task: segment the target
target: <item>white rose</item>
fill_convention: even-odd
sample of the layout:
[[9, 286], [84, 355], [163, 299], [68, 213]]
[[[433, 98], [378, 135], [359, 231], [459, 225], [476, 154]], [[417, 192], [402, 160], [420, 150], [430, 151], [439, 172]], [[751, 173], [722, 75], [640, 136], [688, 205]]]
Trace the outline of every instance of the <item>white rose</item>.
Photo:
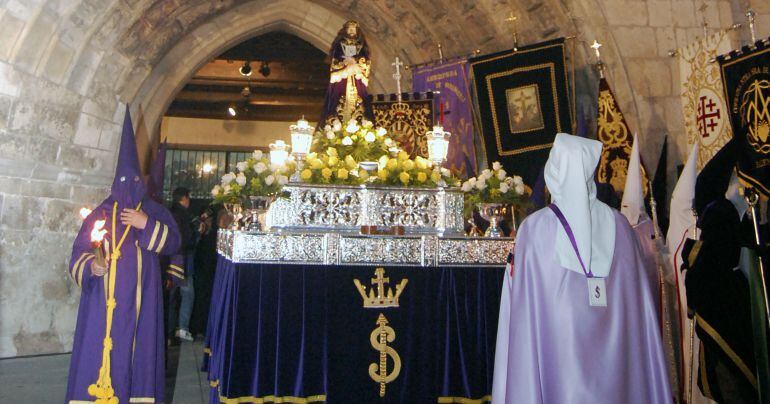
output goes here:
[[467, 182], [471, 184], [471, 186], [474, 186], [477, 181], [477, 178], [475, 177], [471, 177]]
[[215, 185], [211, 191], [211, 195], [214, 197], [216, 197], [220, 194], [221, 190], [221, 189], [220, 185]]
[[364, 120], [363, 118], [361, 123], [364, 128], [368, 128], [373, 126], [373, 124], [372, 122], [365, 119]]
[[278, 184], [282, 186], [287, 184], [289, 181], [289, 180], [288, 176], [280, 175], [277, 178], [277, 180]]
[[392, 139], [388, 138], [387, 137], [384, 141], [384, 143], [387, 147], [391, 147], [394, 144]]
[[253, 153], [253, 158], [257, 160], [261, 160], [263, 157], [263, 152], [260, 150], [255, 150]]
[[487, 186], [486, 182], [482, 181], [478, 181], [475, 183], [475, 187], [480, 191], [484, 190]]
[[226, 184], [225, 186], [224, 184], [223, 190], [225, 194], [228, 194], [230, 192], [231, 188], [232, 187], [228, 184]]
[[331, 125], [327, 124], [324, 127], [324, 131], [327, 132], [333, 131], [332, 130], [332, 129]]
[[335, 138], [335, 133], [331, 131], [327, 131], [326, 134], [326, 138], [330, 140]]
[[268, 175], [265, 179], [265, 184], [268, 186], [272, 185], [275, 181], [275, 177], [272, 175]]
[[447, 177], [451, 176], [451, 171], [449, 169], [445, 168], [441, 168], [440, 172], [442, 176]]
[[484, 180], [491, 178], [493, 175], [493, 174], [489, 169], [484, 169], [479, 176], [480, 181], [481, 179], [485, 179]]
[[504, 182], [500, 184], [499, 188], [501, 193], [503, 193], [503, 194], [508, 192], [510, 188], [508, 184]]
[[345, 131], [351, 134], [352, 134], [356, 133], [359, 129], [359, 127], [355, 120], [352, 121], [351, 120], [345, 129]]
[[372, 132], [368, 132], [365, 136], [365, 140], [368, 142], [373, 142], [375, 139], [375, 134]]
[[255, 165], [254, 166], [254, 171], [258, 174], [260, 174], [264, 172], [267, 168], [266, 164], [260, 162]]
[[469, 181], [467, 181], [462, 184], [461, 189], [464, 192], [470, 192], [473, 188], [474, 187], [472, 183]]
[[352, 139], [350, 137], [346, 136], [342, 141], [342, 145], [349, 146], [353, 144]]
[[243, 173], [239, 173], [236, 177], [235, 180], [238, 185], [243, 186], [246, 184], [247, 180], [244, 174]]
[[501, 181], [503, 181], [506, 177], [507, 174], [505, 170], [501, 169], [498, 171], [497, 172], [497, 178]]
[[224, 175], [223, 175], [221, 179], [221, 184], [224, 185], [231, 183], [235, 178], [237, 176], [233, 173], [228, 173]]
[[240, 172], [244, 172], [247, 168], [248, 163], [244, 161], [245, 162], [238, 162], [236, 165], [238, 171]]
[[501, 163], [497, 162], [494, 162], [492, 166], [493, 170], [500, 170], [502, 167]]
[[515, 186], [515, 192], [519, 195], [523, 195], [525, 192], [525, 188], [523, 184], [519, 184]]
[[337, 120], [335, 119], [333, 122], [332, 126], [332, 130], [335, 132], [337, 132], [341, 130], [341, 123]]
[[522, 177], [518, 176], [514, 176], [513, 179], [513, 183], [518, 186], [521, 185], [523, 186], [523, 181]]
[[382, 127], [378, 127], [376, 130], [377, 135], [381, 137], [386, 135], [387, 134], [387, 130], [386, 129]]

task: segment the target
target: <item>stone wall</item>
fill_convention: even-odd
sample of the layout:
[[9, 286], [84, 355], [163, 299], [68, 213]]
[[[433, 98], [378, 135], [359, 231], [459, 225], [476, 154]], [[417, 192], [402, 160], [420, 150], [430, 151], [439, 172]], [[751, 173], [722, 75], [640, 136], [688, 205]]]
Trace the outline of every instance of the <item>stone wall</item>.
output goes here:
[[[0, 357], [68, 351], [71, 347], [79, 290], [67, 279], [66, 268], [73, 237], [78, 228], [77, 210], [84, 205], [95, 205], [106, 196], [116, 159], [116, 147], [126, 103], [131, 105], [144, 163], [156, 141], [162, 115], [176, 93], [200, 66], [218, 53], [250, 36], [278, 29], [297, 35], [325, 51], [343, 21], [356, 18], [366, 28], [375, 56], [373, 91], [394, 91], [395, 85], [390, 77], [390, 62], [396, 55], [412, 64], [436, 58], [435, 42], [442, 42], [446, 56], [465, 54], [477, 49], [488, 52], [511, 48], [511, 29], [505, 18], [510, 11], [517, 13], [521, 44], [559, 36], [579, 35], [574, 48], [580, 104], [589, 115], [594, 114], [596, 74], [585, 62], [592, 59], [587, 45], [595, 38], [604, 43], [609, 78], [632, 125], [645, 142], [642, 149], [647, 163], [654, 166], [664, 131], [671, 134], [677, 153], [671, 153], [672, 164], [683, 159], [681, 113], [677, 97], [678, 75], [674, 60], [666, 56], [667, 50], [684, 45], [699, 35], [698, 0], [321, 0], [0, 0]], [[750, 3], [759, 14], [760, 35], [770, 35], [770, 4], [765, 0], [708, 0], [707, 20], [711, 28], [724, 27], [743, 20], [742, 12]]]

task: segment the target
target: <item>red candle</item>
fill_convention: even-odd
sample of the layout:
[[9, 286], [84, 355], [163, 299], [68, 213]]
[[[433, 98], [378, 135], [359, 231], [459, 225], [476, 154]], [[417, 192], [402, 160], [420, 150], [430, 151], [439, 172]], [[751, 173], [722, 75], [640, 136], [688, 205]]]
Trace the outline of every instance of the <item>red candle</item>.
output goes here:
[[444, 105], [442, 101], [440, 104], [440, 117], [439, 122], [441, 126], [443, 126], [444, 116]]

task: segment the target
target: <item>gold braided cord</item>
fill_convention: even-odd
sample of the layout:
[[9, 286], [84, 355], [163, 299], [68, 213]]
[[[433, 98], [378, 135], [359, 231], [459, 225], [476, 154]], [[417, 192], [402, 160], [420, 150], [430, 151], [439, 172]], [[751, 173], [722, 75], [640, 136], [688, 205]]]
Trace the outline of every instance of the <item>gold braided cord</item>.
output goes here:
[[[103, 341], [102, 362], [99, 372], [98, 380], [93, 384], [88, 387], [88, 394], [96, 398], [93, 404], [118, 404], [119, 400], [115, 395], [112, 387], [110, 354], [113, 347], [113, 342], [110, 336], [113, 318], [114, 310], [116, 306], [115, 293], [117, 262], [121, 255], [120, 250], [132, 226], [127, 226], [124, 231], [120, 239], [117, 244], [115, 239], [117, 218], [117, 211], [118, 205], [116, 200], [113, 206], [112, 217], [111, 250], [109, 270], [107, 274], [109, 281], [108, 287], [105, 291], [106, 303], [106, 319], [105, 336]], [[141, 201], [137, 206], [136, 211], [141, 210]]]

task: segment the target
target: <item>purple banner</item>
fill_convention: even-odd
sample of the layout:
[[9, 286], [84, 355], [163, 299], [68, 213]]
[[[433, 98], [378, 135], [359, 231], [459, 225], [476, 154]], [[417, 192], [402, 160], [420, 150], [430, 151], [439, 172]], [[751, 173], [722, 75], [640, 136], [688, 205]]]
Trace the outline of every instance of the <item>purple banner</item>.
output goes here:
[[413, 91], [421, 92], [426, 91], [439, 91], [440, 94], [435, 95], [436, 106], [435, 110], [437, 115], [437, 122], [443, 114], [443, 128], [452, 134], [447, 160], [447, 167], [456, 173], [471, 176], [475, 175], [477, 165], [473, 139], [473, 123], [469, 93], [468, 70], [467, 60], [461, 60], [420, 67], [414, 71], [413, 80]]

